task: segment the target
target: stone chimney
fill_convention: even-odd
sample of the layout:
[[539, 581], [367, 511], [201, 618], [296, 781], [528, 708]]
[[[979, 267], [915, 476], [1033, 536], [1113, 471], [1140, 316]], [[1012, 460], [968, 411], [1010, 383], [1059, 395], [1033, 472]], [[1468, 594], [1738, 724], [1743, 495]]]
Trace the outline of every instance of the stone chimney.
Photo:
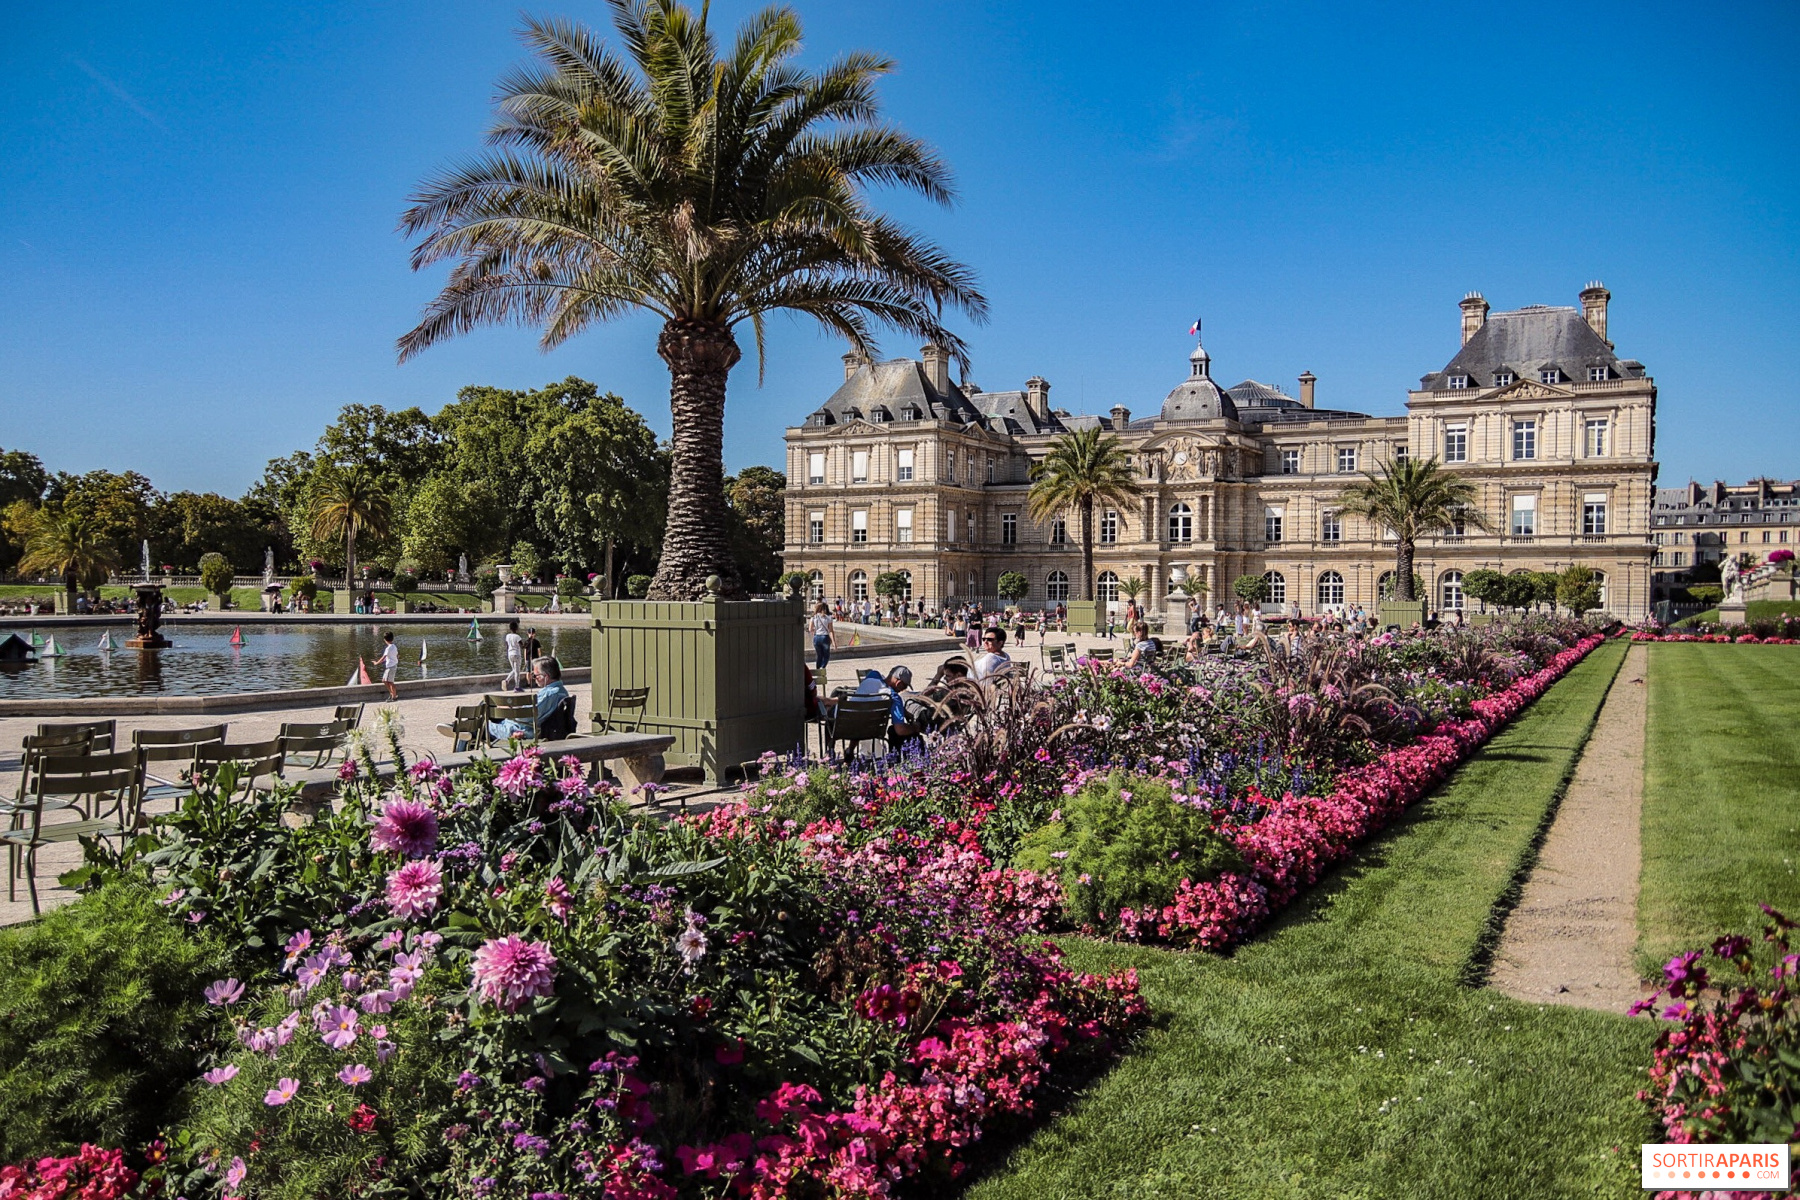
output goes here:
[[1479, 292], [1470, 291], [1459, 304], [1462, 316], [1461, 321], [1461, 343], [1466, 345], [1475, 334], [1484, 326], [1489, 310], [1489, 305]]
[[1602, 340], [1606, 340], [1610, 349], [1613, 344], [1607, 337], [1608, 318], [1608, 304], [1610, 300], [1610, 293], [1600, 281], [1592, 281], [1579, 294], [1583, 316], [1587, 323]]
[[1046, 423], [1049, 415], [1048, 394], [1051, 384], [1041, 377], [1035, 376], [1026, 382], [1027, 404], [1036, 419], [1041, 423]]
[[935, 343], [931, 343], [921, 348], [921, 358], [926, 379], [940, 395], [947, 395], [950, 389], [949, 356], [945, 348]]
[[842, 360], [844, 364], [844, 375], [846, 382], [855, 374], [858, 369], [868, 363], [868, 358], [857, 352], [853, 351], [843, 355]]
[[1130, 423], [1130, 410], [1123, 405], [1115, 404], [1110, 411], [1113, 433], [1123, 432]]
[[1309, 370], [1298, 377], [1299, 387], [1299, 401], [1302, 406], [1308, 409], [1315, 408], [1315, 391], [1316, 377]]

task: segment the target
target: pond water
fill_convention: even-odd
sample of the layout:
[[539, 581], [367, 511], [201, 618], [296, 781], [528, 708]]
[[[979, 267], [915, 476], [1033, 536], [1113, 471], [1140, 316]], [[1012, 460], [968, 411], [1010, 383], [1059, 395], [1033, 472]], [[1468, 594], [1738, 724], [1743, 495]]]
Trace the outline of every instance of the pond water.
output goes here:
[[[377, 621], [350, 624], [294, 622], [242, 624], [243, 647], [232, 647], [233, 625], [165, 623], [161, 630], [175, 645], [155, 652], [122, 648], [134, 631], [130, 624], [43, 623], [34, 630], [46, 642], [53, 636], [65, 655], [21, 667], [0, 669], [0, 699], [64, 698], [146, 694], [193, 695], [346, 685], [361, 659], [368, 663], [372, 680], [380, 680], [381, 633], [393, 629], [401, 654], [400, 681], [506, 671], [502, 624], [483, 624], [481, 641], [468, 640], [469, 622], [457, 622], [384, 625]], [[537, 625], [539, 642], [567, 667], [588, 666], [591, 660], [591, 630], [586, 625]], [[96, 647], [104, 630], [120, 648], [106, 653]], [[0, 630], [0, 642], [12, 632], [29, 641], [31, 629]], [[426, 650], [426, 665], [419, 664], [422, 645]]]

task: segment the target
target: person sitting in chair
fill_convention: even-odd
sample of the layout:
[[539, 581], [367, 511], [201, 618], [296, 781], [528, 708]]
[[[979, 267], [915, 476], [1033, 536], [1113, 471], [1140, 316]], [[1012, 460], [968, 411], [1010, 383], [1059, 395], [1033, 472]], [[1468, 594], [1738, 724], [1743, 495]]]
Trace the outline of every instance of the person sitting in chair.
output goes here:
[[[488, 728], [492, 741], [502, 742], [514, 737], [541, 737], [545, 740], [558, 740], [571, 734], [573, 729], [557, 730], [556, 725], [565, 702], [572, 698], [561, 680], [561, 668], [558, 659], [546, 655], [532, 662], [532, 678], [537, 687], [535, 699], [535, 720], [529, 724], [517, 720], [489, 721]], [[454, 736], [453, 728], [441, 724], [438, 731]]]

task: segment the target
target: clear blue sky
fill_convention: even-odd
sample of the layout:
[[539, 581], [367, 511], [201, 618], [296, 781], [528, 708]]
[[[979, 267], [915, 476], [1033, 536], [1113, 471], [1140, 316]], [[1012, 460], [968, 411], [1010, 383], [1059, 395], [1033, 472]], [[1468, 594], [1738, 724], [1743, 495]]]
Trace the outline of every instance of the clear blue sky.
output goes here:
[[[1188, 322], [1202, 314], [1217, 376], [1284, 384], [1312, 369], [1322, 405], [1399, 413], [1407, 387], [1456, 351], [1459, 297], [1477, 288], [1498, 308], [1567, 303], [1593, 277], [1613, 289], [1612, 338], [1659, 380], [1662, 480], [1800, 476], [1800, 409], [1792, 382], [1800, 313], [1796, 234], [1799, 5], [1162, 4], [1124, 12], [1076, 3], [807, 3], [800, 7], [814, 62], [851, 47], [881, 50], [900, 63], [884, 92], [892, 119], [936, 144], [957, 171], [963, 197], [952, 212], [895, 205], [977, 270], [994, 307], [990, 325], [970, 331], [978, 383], [1001, 389], [1042, 373], [1068, 409], [1149, 411], [1185, 372]], [[416, 181], [479, 144], [496, 78], [522, 55], [511, 3], [90, 3], [20, 6], [0, 47], [0, 446], [33, 450], [55, 469], [141, 469], [162, 487], [242, 492], [270, 457], [308, 446], [343, 402], [441, 408], [467, 382], [526, 387], [578, 373], [618, 392], [667, 432], [666, 381], [649, 320], [629, 320], [544, 356], [526, 330], [486, 331], [397, 367], [393, 347], [437, 282], [410, 272], [395, 220]], [[836, 386], [843, 348], [799, 324], [777, 322], [763, 387], [750, 360], [731, 379], [726, 461], [780, 464], [781, 434]], [[603, 25], [604, 5], [560, 0], [543, 9]], [[752, 6], [718, 0], [714, 22], [733, 26]]]

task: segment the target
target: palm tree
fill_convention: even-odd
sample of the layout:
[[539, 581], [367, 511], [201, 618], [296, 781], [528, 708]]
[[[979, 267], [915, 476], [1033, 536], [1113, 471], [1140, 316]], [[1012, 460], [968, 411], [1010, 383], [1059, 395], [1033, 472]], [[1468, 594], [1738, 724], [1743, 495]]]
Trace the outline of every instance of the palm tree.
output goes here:
[[1491, 528], [1475, 505], [1479, 494], [1475, 485], [1443, 468], [1436, 458], [1416, 459], [1408, 457], [1385, 464], [1379, 474], [1365, 469], [1362, 480], [1343, 491], [1337, 502], [1343, 512], [1359, 515], [1396, 537], [1395, 599], [1402, 602], [1416, 601], [1414, 582], [1415, 541], [1426, 534], [1453, 528], [1457, 523], [1483, 530]]
[[1096, 426], [1059, 436], [1051, 445], [1046, 457], [1031, 467], [1032, 484], [1027, 499], [1028, 509], [1035, 520], [1043, 521], [1072, 510], [1079, 512], [1083, 561], [1080, 600], [1092, 600], [1095, 576], [1093, 515], [1097, 504], [1113, 504], [1123, 507], [1134, 502], [1136, 481], [1128, 454], [1120, 440]]
[[642, 309], [663, 319], [657, 349], [671, 372], [672, 455], [667, 524], [651, 599], [701, 597], [708, 575], [720, 575], [725, 595], [739, 593], [723, 493], [722, 434], [727, 374], [741, 357], [734, 330], [748, 321], [762, 359], [765, 317], [779, 310], [803, 314], [871, 355], [873, 323], [927, 338], [967, 366], [967, 349], [939, 320], [946, 304], [983, 319], [986, 306], [967, 268], [870, 206], [864, 193], [870, 185], [891, 185], [946, 205], [954, 197], [948, 169], [924, 143], [880, 122], [875, 83], [893, 64], [881, 56], [853, 52], [814, 73], [795, 66], [802, 31], [793, 11], [774, 6], [749, 19], [722, 56], [706, 19], [676, 0], [612, 0], [617, 49], [577, 23], [527, 19], [523, 33], [537, 60], [502, 79], [491, 153], [429, 180], [412, 199], [401, 227], [421, 239], [412, 255], [415, 268], [455, 259], [449, 281], [398, 345], [401, 359], [482, 325], [507, 322], [540, 326], [542, 347], [552, 348], [594, 324]]
[[345, 586], [354, 587], [356, 559], [355, 546], [358, 535], [383, 536], [389, 531], [392, 510], [390, 501], [372, 474], [359, 466], [343, 470], [332, 470], [325, 475], [313, 500], [311, 516], [311, 533], [314, 539], [323, 542], [342, 537], [346, 540]]
[[118, 555], [108, 539], [101, 535], [94, 525], [80, 515], [65, 508], [53, 508], [45, 506], [32, 515], [26, 538], [25, 553], [16, 566], [20, 574], [39, 573], [62, 576], [67, 593], [69, 610], [73, 611], [81, 585], [97, 586], [119, 565]]

